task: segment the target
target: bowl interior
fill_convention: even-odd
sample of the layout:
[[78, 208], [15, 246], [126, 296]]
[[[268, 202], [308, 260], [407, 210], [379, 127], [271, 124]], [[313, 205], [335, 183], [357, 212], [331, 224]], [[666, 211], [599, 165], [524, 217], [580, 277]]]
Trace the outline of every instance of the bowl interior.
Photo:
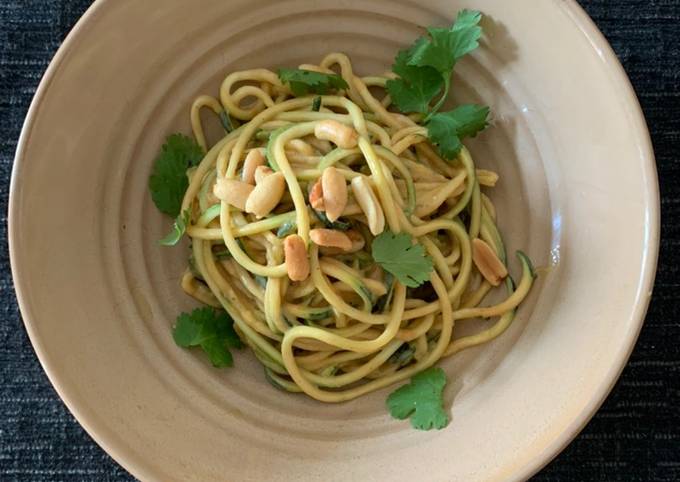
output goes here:
[[[501, 1], [433, 1], [424, 6], [409, 1], [349, 0], [339, 3], [312, 1], [155, 1], [98, 1], [61, 49], [36, 98], [22, 139], [13, 180], [11, 215], [12, 260], [21, 306], [33, 343], [53, 383], [82, 424], [122, 464], [140, 478], [164, 480], [297, 480], [348, 480], [422, 479], [425, 466], [428, 480], [520, 479], [540, 467], [577, 432], [607, 393], [633, 345], [648, 298], [656, 256], [658, 205], [655, 174], [648, 137], [634, 97], [607, 45], [574, 3], [518, 1], [511, 9]], [[202, 355], [175, 347], [170, 330], [176, 316], [196, 305], [178, 287], [188, 252], [186, 244], [170, 249], [156, 245], [171, 223], [154, 208], [146, 188], [150, 169], [163, 139], [172, 132], [188, 132], [191, 99], [204, 92], [215, 95], [226, 73], [253, 67], [297, 66], [338, 50], [350, 55], [358, 75], [387, 71], [397, 50], [421, 34], [423, 25], [444, 25], [463, 7], [483, 10], [486, 37], [480, 50], [457, 66], [454, 100], [490, 104], [494, 115], [493, 127], [468, 143], [478, 166], [499, 171], [502, 180], [492, 192], [509, 253], [522, 248], [540, 269], [540, 280], [509, 330], [495, 341], [441, 362], [450, 379], [445, 398], [453, 420], [445, 431], [421, 433], [389, 418], [384, 406], [387, 389], [345, 404], [327, 405], [271, 388], [251, 353], [238, 353], [234, 370], [214, 370]]]

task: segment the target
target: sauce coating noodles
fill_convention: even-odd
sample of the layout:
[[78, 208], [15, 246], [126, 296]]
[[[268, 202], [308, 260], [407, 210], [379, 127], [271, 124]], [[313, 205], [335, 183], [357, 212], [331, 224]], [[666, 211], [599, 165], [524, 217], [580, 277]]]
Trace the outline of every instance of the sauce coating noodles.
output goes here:
[[[342, 402], [401, 381], [464, 349], [491, 341], [510, 325], [516, 309], [532, 287], [533, 273], [528, 260], [521, 254], [522, 276], [516, 287], [509, 276], [504, 279], [507, 298], [496, 306], [478, 307], [494, 288], [475, 257], [472, 240], [482, 239], [503, 267], [508, 264], [492, 201], [481, 190], [496, 184], [497, 174], [477, 168], [465, 147], [454, 161], [443, 160], [429, 142], [421, 116], [392, 112], [384, 87], [390, 76], [357, 77], [347, 56], [333, 52], [318, 65], [304, 64], [301, 69], [340, 74], [349, 87], [333, 95], [295, 97], [274, 72], [258, 69], [232, 73], [223, 82], [218, 99], [202, 95], [192, 105], [191, 118], [195, 138], [208, 154], [192, 172], [181, 210], [190, 210], [191, 265], [181, 281], [185, 291], [205, 304], [225, 309], [235, 319], [235, 328], [265, 368], [268, 379], [279, 388], [308, 395], [323, 402]], [[423, 246], [434, 266], [427, 283], [417, 288], [407, 288], [372, 259], [371, 247], [380, 213], [384, 219], [384, 228], [394, 233], [406, 233]], [[281, 175], [286, 185], [275, 207], [262, 217], [215, 196], [216, 183], [244, 179], [244, 161], [254, 149], [266, 156], [270, 170], [259, 166], [260, 174]], [[350, 186], [341, 217], [332, 223], [323, 211], [310, 206], [310, 191], [332, 166]], [[310, 273], [303, 281], [291, 281], [286, 263], [285, 238], [298, 234], [306, 247]], [[224, 119], [226, 113], [241, 124], [212, 146], [208, 146], [199, 114], [205, 107]], [[356, 134], [354, 147], [342, 147], [316, 135], [321, 122], [336, 121]], [[309, 234], [314, 228], [352, 233], [352, 249], [316, 245]], [[456, 337], [456, 323], [480, 317], [498, 319], [473, 335]], [[366, 211], [367, 200], [358, 198], [352, 179], [364, 177], [377, 202], [377, 211]]]

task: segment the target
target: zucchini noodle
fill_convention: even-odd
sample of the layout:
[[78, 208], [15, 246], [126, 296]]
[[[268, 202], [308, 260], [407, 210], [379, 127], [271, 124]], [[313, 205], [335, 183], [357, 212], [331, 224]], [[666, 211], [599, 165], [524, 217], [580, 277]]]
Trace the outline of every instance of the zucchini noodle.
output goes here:
[[[199, 302], [226, 310], [234, 320], [235, 330], [263, 365], [268, 380], [283, 391], [302, 392], [323, 402], [342, 402], [401, 381], [466, 348], [486, 343], [501, 335], [511, 323], [517, 308], [530, 291], [535, 276], [529, 260], [519, 252], [522, 276], [516, 285], [510, 276], [505, 277], [506, 299], [492, 305], [483, 302], [495, 289], [473, 259], [473, 239], [478, 238], [488, 245], [504, 267], [508, 263], [493, 203], [483, 191], [497, 183], [497, 174], [477, 168], [465, 147], [454, 161], [443, 160], [428, 140], [428, 132], [420, 116], [395, 113], [384, 87], [389, 76], [356, 77], [348, 56], [332, 52], [317, 65], [305, 64], [300, 68], [325, 73], [339, 72], [348, 88], [329, 95], [296, 97], [273, 71], [257, 69], [233, 73], [225, 78], [217, 98], [202, 94], [191, 107], [191, 121], [195, 139], [206, 153], [199, 165], [187, 172], [190, 180], [181, 208], [191, 213], [186, 232], [192, 241], [190, 264], [182, 278], [181, 287]], [[374, 229], [352, 187], [348, 187], [347, 203], [339, 219], [332, 223], [321, 209], [311, 208], [311, 189], [328, 168], [336, 169], [348, 183], [358, 176], [366, 179], [384, 216], [383, 229], [408, 234], [421, 245], [434, 264], [428, 281], [418, 288], [405, 287], [373, 260], [371, 250]], [[269, 169], [285, 180], [284, 194], [268, 215], [256, 216], [219, 197], [214, 189], [219, 181], [241, 181], [246, 157], [255, 150], [265, 153]], [[287, 270], [284, 240], [290, 235], [298, 235], [308, 249], [309, 277], [293, 282]], [[314, 244], [310, 231], [317, 228], [354, 232], [360, 243], [351, 250]], [[315, 128], [327, 120], [351, 127], [357, 139], [353, 147], [341, 147], [315, 135]], [[203, 108], [218, 117], [228, 133], [210, 146], [199, 114]], [[456, 321], [478, 326], [473, 335], [456, 336]]]

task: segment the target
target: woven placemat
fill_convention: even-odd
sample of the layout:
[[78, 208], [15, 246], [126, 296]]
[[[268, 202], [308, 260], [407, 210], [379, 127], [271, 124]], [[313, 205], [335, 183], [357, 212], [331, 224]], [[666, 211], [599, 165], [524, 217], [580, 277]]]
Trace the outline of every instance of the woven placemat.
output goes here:
[[[680, 481], [680, 323], [677, 318], [680, 298], [680, 286], [675, 277], [680, 270], [680, 186], [680, 0], [580, 0], [582, 4], [608, 38], [624, 65], [638, 94], [650, 128], [656, 152], [662, 195], [662, 241], [656, 287], [646, 322], [635, 350], [620, 380], [602, 408], [580, 435], [564, 452], [534, 479], [541, 481]], [[94, 443], [73, 418], [55, 393], [40, 366], [22, 325], [13, 290], [8, 257], [6, 219], [2, 218], [0, 232], [0, 481], [123, 481], [134, 480]], [[0, 0], [0, 211], [6, 218], [10, 173], [17, 141], [24, 117], [39, 80], [58, 46], [75, 22], [91, 2], [87, 0]]]

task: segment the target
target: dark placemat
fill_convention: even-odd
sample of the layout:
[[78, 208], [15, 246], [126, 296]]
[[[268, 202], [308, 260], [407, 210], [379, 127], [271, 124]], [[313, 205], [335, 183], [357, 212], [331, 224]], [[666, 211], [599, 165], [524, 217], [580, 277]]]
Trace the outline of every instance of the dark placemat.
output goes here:
[[[541, 481], [588, 481], [592, 480], [663, 481], [680, 481], [680, 323], [676, 317], [680, 292], [675, 276], [679, 273], [680, 208], [680, 0], [580, 0], [582, 4], [611, 42], [636, 88], [650, 128], [656, 152], [662, 195], [662, 240], [656, 287], [645, 325], [633, 354], [617, 385], [601, 409], [575, 441], [534, 479]], [[98, 447], [76, 422], [57, 396], [40, 367], [20, 319], [13, 290], [8, 257], [6, 219], [2, 219], [0, 232], [0, 479], [10, 481], [124, 481], [133, 479]], [[0, 0], [0, 133], [0, 210], [6, 217], [10, 172], [17, 141], [25, 114], [40, 78], [62, 39], [91, 2], [87, 0]]]

